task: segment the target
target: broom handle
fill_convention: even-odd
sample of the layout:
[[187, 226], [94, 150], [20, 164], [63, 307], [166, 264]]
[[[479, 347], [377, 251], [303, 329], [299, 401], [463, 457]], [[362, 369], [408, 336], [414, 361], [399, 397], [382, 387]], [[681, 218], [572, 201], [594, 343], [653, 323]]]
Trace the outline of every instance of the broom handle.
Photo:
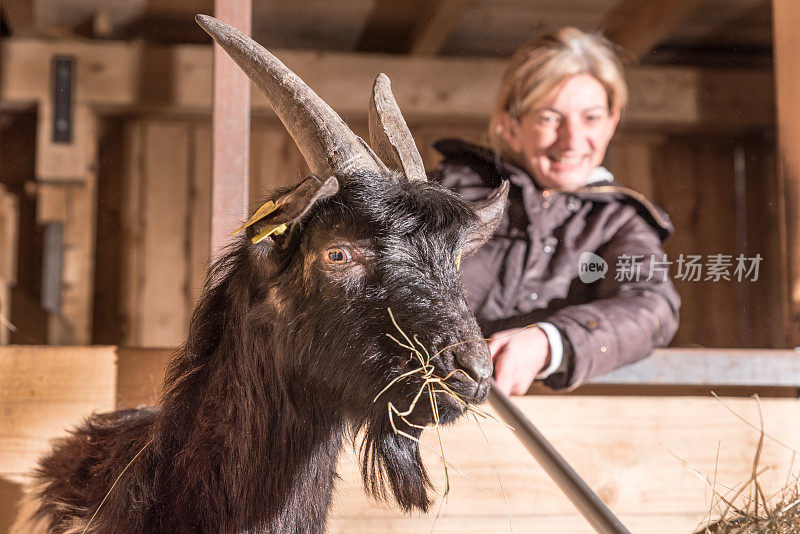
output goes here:
[[596, 531], [601, 534], [631, 534], [620, 521], [599, 498], [521, 411], [513, 404], [507, 396], [498, 389], [492, 379], [489, 402], [505, 422], [513, 427], [514, 434], [525, 446], [545, 471], [566, 495]]

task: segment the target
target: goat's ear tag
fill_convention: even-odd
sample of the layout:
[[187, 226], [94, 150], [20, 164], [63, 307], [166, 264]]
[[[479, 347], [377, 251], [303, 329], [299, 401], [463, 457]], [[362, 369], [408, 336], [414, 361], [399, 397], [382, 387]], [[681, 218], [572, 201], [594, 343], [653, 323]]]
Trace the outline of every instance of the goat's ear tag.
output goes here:
[[284, 233], [287, 228], [287, 224], [281, 224], [277, 225], [266, 225], [258, 231], [258, 232], [251, 240], [253, 244], [257, 244], [271, 235], [280, 235]]
[[[250, 226], [254, 224], [279, 208], [282, 204], [276, 204], [271, 200], [262, 205], [247, 221], [247, 222], [236, 230], [232, 235], [236, 235]], [[284, 225], [279, 225], [274, 228], [280, 226], [286, 226]], [[259, 235], [264, 231], [263, 228]], [[266, 237], [271, 234], [268, 234], [263, 237]], [[272, 233], [276, 233], [274, 229]]]

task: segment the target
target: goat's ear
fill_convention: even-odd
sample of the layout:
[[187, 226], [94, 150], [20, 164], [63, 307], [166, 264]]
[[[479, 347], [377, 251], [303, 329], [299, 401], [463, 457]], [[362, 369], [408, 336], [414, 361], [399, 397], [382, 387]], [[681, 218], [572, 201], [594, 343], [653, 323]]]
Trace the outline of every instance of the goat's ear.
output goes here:
[[[339, 183], [336, 177], [331, 176], [323, 180], [315, 175], [311, 175], [293, 188], [280, 192], [275, 199], [261, 207], [245, 226], [247, 230], [247, 235], [255, 243], [269, 236], [282, 234], [287, 228], [291, 229], [292, 225], [303, 218], [312, 208], [317, 201], [335, 195], [339, 189]], [[267, 211], [262, 217], [258, 216], [261, 210]]]
[[474, 210], [478, 218], [477, 223], [471, 228], [467, 242], [462, 251], [462, 256], [467, 256], [473, 253], [489, 239], [501, 221], [503, 212], [506, 205], [509, 189], [509, 182], [505, 179], [500, 186], [486, 199], [472, 204]]

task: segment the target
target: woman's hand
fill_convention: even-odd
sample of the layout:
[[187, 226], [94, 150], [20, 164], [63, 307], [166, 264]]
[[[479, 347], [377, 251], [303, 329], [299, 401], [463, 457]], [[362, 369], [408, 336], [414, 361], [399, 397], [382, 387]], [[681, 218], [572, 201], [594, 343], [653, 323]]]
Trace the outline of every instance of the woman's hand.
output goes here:
[[550, 345], [546, 335], [538, 326], [524, 329], [514, 329], [496, 332], [490, 336], [488, 344], [494, 364], [494, 375], [496, 383], [499, 389], [506, 394], [526, 394], [536, 376], [550, 363]]

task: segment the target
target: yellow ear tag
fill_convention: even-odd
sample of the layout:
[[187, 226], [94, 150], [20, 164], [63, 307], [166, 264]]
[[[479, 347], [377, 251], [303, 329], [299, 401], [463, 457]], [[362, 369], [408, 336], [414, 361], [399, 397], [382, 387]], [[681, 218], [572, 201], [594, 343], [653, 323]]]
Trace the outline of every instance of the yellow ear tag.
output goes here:
[[[276, 204], [272, 201], [269, 201], [264, 204], [248, 219], [246, 223], [235, 231], [233, 235], [235, 235], [262, 219], [279, 208], [281, 204]], [[286, 231], [287, 227], [285, 223], [276, 225], [267, 225], [260, 229], [258, 233], [252, 238], [252, 242], [256, 244], [273, 234], [280, 235]]]
[[280, 203], [276, 205], [273, 201], [268, 201], [256, 210], [256, 212], [248, 219], [246, 223], [237, 229], [232, 235], [235, 235], [252, 225], [276, 210], [280, 207]]
[[461, 260], [462, 258], [462, 253], [463, 249], [459, 249], [456, 259], [456, 265], [457, 271], [460, 271]]
[[252, 238], [252, 242], [256, 244], [273, 234], [277, 235], [281, 235], [285, 232], [287, 228], [287, 224], [282, 224], [278, 225], [269, 225], [265, 226]]

